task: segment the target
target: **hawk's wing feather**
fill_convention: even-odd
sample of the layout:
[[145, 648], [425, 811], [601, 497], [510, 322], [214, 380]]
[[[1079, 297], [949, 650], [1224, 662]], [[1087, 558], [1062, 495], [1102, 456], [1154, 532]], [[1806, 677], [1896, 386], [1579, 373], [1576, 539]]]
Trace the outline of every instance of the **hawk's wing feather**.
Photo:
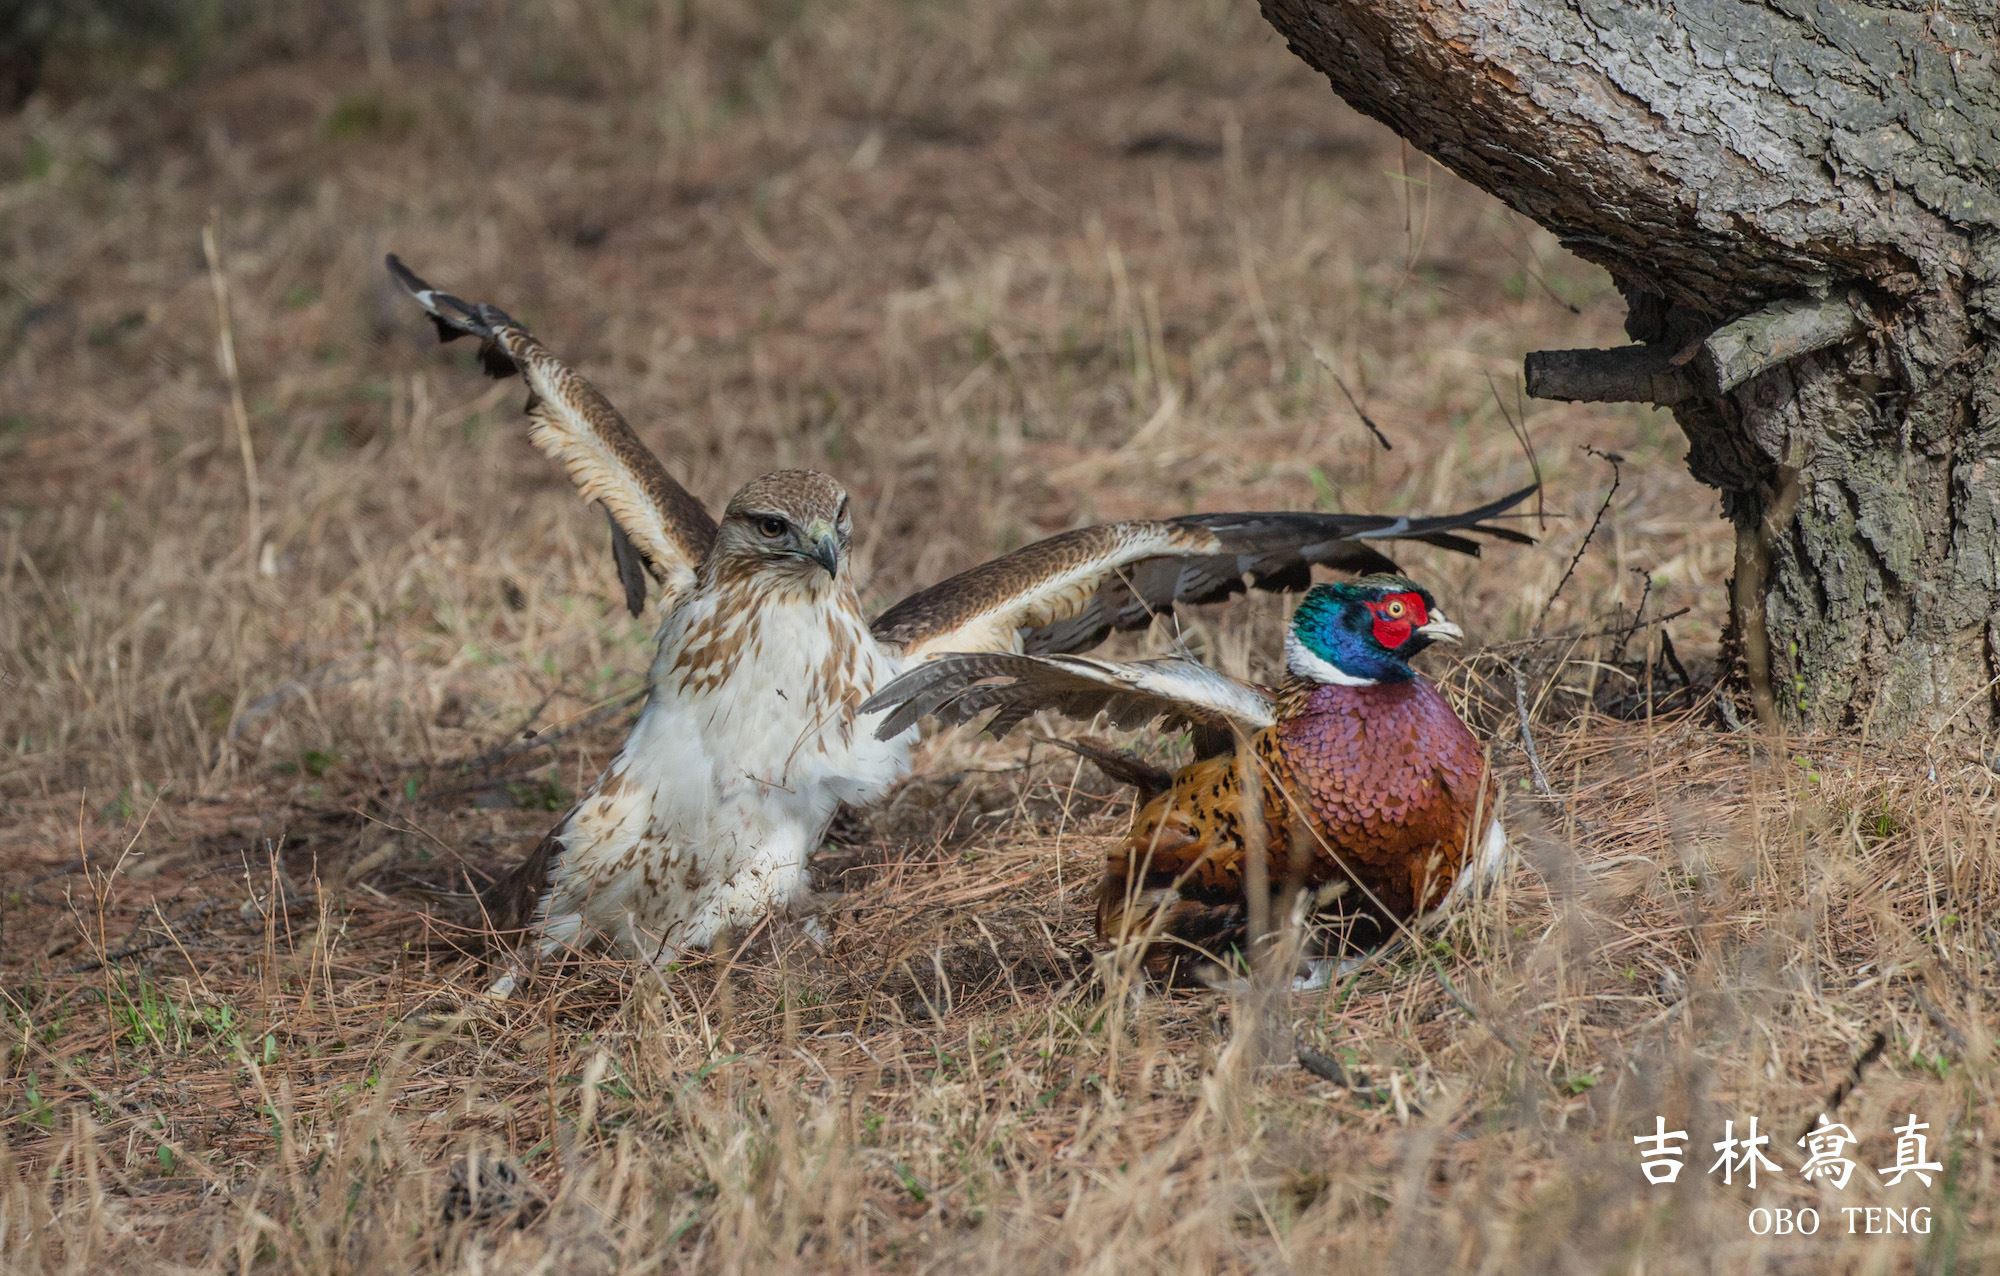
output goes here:
[[1000, 737], [1032, 713], [1046, 708], [1083, 721], [1101, 714], [1117, 729], [1136, 729], [1162, 717], [1179, 725], [1253, 731], [1273, 725], [1276, 711], [1271, 694], [1190, 660], [1171, 658], [1118, 663], [1068, 655], [1038, 656], [988, 652], [941, 654], [907, 671], [864, 703], [863, 712], [885, 713], [877, 735], [890, 739], [927, 717], [958, 724], [994, 710], [985, 729]]
[[630, 611], [636, 616], [643, 608], [646, 585], [637, 568], [643, 564], [669, 598], [692, 588], [696, 569], [715, 536], [716, 524], [697, 499], [676, 482], [600, 391], [556, 358], [524, 328], [496, 306], [469, 303], [431, 287], [390, 254], [386, 262], [391, 275], [428, 311], [443, 341], [469, 335], [480, 339], [480, 362], [489, 374], [500, 378], [520, 371], [529, 386], [530, 439], [539, 450], [562, 465], [585, 499], [601, 502], [613, 524], [613, 552]]
[[1390, 540], [1418, 541], [1468, 555], [1481, 552], [1475, 535], [1517, 543], [1534, 543], [1528, 534], [1492, 521], [1536, 491], [1533, 486], [1459, 514], [1420, 518], [1298, 512], [1197, 514], [1170, 520], [1115, 523], [1060, 534], [991, 561], [903, 599], [872, 625], [877, 639], [899, 645], [912, 660], [947, 651], [1076, 652], [1094, 645], [1113, 630], [1142, 628], [1177, 605], [1217, 601], [1249, 588], [1287, 593], [1308, 588], [1315, 565], [1362, 573], [1396, 570], [1396, 565], [1373, 544]]
[[615, 518], [610, 516], [607, 510], [613, 559], [625, 597], [628, 610], [635, 617], [643, 612], [647, 591], [647, 559], [637, 548]]

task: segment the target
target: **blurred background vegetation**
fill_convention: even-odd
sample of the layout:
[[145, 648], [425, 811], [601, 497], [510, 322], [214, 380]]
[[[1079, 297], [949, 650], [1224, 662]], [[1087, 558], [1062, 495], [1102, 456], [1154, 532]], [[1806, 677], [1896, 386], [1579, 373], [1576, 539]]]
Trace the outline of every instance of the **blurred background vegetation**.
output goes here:
[[170, 89], [199, 76], [222, 77], [254, 65], [305, 58], [356, 58], [378, 74], [398, 62], [448, 62], [519, 88], [585, 96], [633, 91], [667, 70], [647, 32], [666, 30], [686, 38], [698, 25], [721, 34], [730, 49], [750, 61], [805, 14], [808, 0], [747, 0], [737, 5], [685, 0], [332, 0], [309, 4], [272, 4], [254, 0], [0, 0], [0, 105], [14, 110], [39, 91], [59, 105], [96, 92], [125, 88]]

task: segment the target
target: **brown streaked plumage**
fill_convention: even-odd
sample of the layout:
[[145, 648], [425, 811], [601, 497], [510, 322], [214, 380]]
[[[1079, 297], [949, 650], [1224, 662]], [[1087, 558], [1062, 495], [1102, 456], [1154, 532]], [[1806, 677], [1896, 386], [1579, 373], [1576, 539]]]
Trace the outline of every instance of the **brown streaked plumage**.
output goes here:
[[495, 378], [520, 373], [529, 385], [530, 440], [539, 450], [562, 466], [585, 499], [601, 502], [611, 522], [614, 552], [630, 610], [637, 616], [643, 605], [645, 586], [635, 569], [641, 564], [671, 597], [692, 585], [692, 570], [706, 556], [717, 526], [699, 502], [675, 481], [599, 390], [554, 357], [529, 332], [496, 306], [472, 304], [430, 287], [392, 254], [386, 260], [389, 271], [431, 316], [443, 342], [470, 335], [479, 339], [481, 365]]
[[996, 736], [1003, 735], [1031, 712], [1046, 708], [1083, 720], [1103, 712], [1114, 727], [1133, 729], [1163, 717], [1180, 726], [1260, 730], [1277, 721], [1267, 693], [1184, 658], [1171, 658], [1115, 663], [1068, 655], [1036, 656], [1009, 652], [944, 654], [913, 667], [878, 697], [875, 706], [885, 713], [880, 730], [894, 736], [930, 715], [952, 723], [967, 721], [991, 709], [997, 710], [986, 729]]
[[[669, 474], [598, 391], [562, 364], [505, 312], [433, 289], [391, 257], [389, 269], [431, 315], [442, 337], [476, 336], [484, 366], [496, 376], [520, 371], [530, 384], [531, 438], [612, 521], [614, 558], [632, 611], [643, 607], [646, 574], [660, 581], [662, 618], [646, 708], [611, 766], [536, 852], [488, 896], [500, 925], [536, 931], [541, 949], [606, 939], [643, 959], [666, 960], [806, 896], [805, 863], [838, 802], [867, 802], [906, 771], [910, 730], [879, 734], [863, 702], [903, 670], [945, 651], [1062, 653], [1089, 647], [1113, 629], [1140, 628], [1180, 604], [1213, 601], [1247, 589], [1304, 589], [1315, 566], [1369, 571], [1391, 565], [1373, 542], [1403, 539], [1477, 555], [1480, 536], [1519, 543], [1531, 539], [1493, 521], [1533, 488], [1463, 514], [1426, 518], [1301, 513], [1203, 514], [1082, 529], [1027, 546], [904, 599], [871, 626], [863, 620], [846, 565], [853, 530], [847, 495], [832, 478], [809, 471], [779, 471], [745, 484], [716, 523]], [[1178, 690], [1185, 701], [1195, 676], [1180, 675]]]

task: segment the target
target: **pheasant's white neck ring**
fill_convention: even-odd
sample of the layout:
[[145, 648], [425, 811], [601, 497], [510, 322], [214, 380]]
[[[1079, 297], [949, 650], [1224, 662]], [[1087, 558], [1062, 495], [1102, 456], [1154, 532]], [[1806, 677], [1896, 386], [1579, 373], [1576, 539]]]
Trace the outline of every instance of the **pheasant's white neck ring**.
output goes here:
[[1350, 674], [1311, 651], [1292, 629], [1288, 628], [1284, 640], [1287, 667], [1296, 675], [1319, 683], [1355, 687], [1378, 685], [1379, 680]]

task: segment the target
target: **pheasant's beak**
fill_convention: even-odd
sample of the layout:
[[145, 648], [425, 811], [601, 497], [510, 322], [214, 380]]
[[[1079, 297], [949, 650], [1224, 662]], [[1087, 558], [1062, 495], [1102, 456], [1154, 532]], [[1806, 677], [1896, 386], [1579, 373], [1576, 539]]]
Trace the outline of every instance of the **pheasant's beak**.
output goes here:
[[810, 546], [805, 555], [824, 569], [830, 577], [837, 577], [840, 558], [840, 545], [838, 535], [829, 525], [821, 523], [810, 528]]
[[1417, 628], [1416, 634], [1434, 642], [1441, 641], [1457, 644], [1463, 640], [1464, 635], [1462, 629], [1443, 615], [1441, 611], [1431, 610], [1428, 622], [1424, 625]]

